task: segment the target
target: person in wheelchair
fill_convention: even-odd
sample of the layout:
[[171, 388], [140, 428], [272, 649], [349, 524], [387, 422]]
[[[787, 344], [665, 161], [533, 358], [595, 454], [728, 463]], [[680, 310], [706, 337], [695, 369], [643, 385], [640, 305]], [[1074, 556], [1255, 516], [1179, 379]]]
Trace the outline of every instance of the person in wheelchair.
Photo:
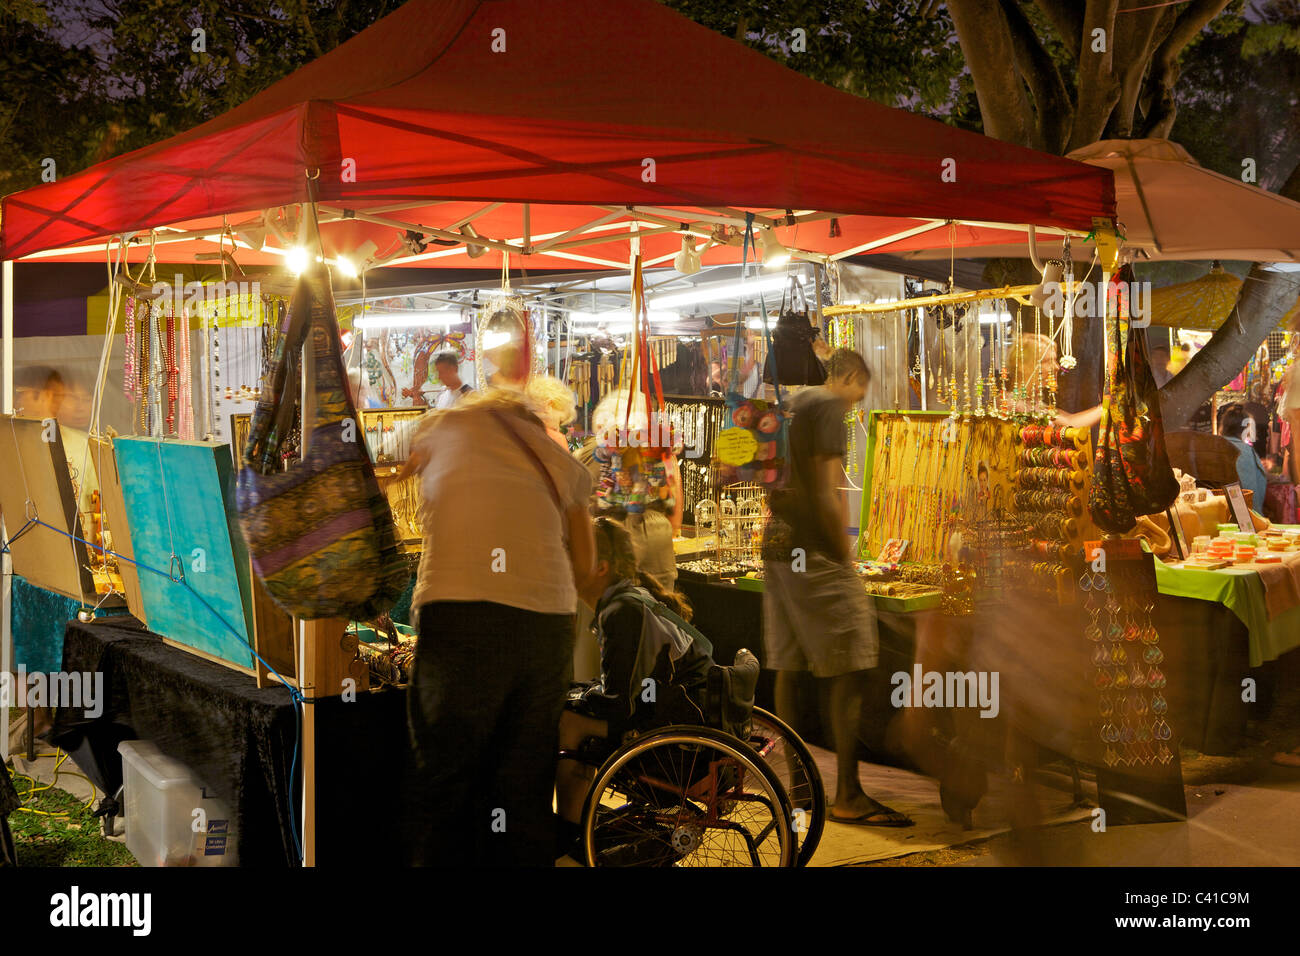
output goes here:
[[563, 848], [577, 837], [581, 810], [597, 766], [630, 734], [639, 734], [673, 724], [706, 725], [706, 691], [713, 662], [711, 642], [689, 624], [690, 606], [677, 594], [664, 592], [653, 578], [639, 572], [629, 532], [608, 517], [595, 521], [596, 572], [579, 594], [595, 611], [594, 625], [600, 652], [600, 679], [574, 686], [560, 721], [561, 758], [557, 773], [557, 804]]

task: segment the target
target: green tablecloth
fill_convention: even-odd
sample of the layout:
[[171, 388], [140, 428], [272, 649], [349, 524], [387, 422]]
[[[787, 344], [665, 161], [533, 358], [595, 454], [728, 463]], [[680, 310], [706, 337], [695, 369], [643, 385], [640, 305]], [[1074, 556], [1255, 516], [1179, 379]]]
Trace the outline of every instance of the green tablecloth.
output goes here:
[[1157, 582], [1160, 593], [1176, 596], [1217, 602], [1229, 608], [1248, 629], [1250, 666], [1256, 667], [1300, 646], [1300, 606], [1290, 608], [1271, 620], [1267, 613], [1263, 585], [1257, 571], [1233, 568], [1215, 570], [1176, 568], [1168, 566], [1156, 559], [1155, 564]]

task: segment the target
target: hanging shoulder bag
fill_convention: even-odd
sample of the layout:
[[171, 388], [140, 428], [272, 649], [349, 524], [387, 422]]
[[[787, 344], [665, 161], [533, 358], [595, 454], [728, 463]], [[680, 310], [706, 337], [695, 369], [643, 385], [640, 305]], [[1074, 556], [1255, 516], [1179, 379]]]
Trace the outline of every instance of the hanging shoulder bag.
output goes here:
[[1175, 501], [1180, 490], [1166, 451], [1160, 401], [1147, 350], [1145, 330], [1129, 327], [1127, 303], [1121, 292], [1127, 289], [1133, 273], [1127, 266], [1113, 279], [1109, 293], [1115, 302], [1113, 327], [1108, 328], [1110, 374], [1106, 384], [1089, 506], [1094, 521], [1103, 531], [1124, 535], [1134, 527], [1139, 516], [1162, 512]]
[[819, 333], [810, 320], [810, 308], [801, 283], [795, 276], [791, 276], [783, 300], [776, 327], [771, 334], [771, 346], [764, 365], [763, 381], [768, 384], [782, 383], [788, 386], [812, 386], [824, 384], [827, 376], [825, 367], [814, 351], [813, 344]]
[[[255, 571], [276, 603], [287, 612], [306, 619], [337, 617], [369, 621], [390, 608], [410, 580], [408, 567], [399, 547], [390, 505], [378, 485], [347, 384], [328, 273], [323, 269], [301, 276], [282, 327], [273, 364], [254, 414], [237, 486], [238, 515]], [[298, 365], [304, 342], [312, 348], [315, 361], [314, 380], [308, 384], [314, 395], [314, 408], [300, 463], [281, 471], [281, 448], [292, 426]]]

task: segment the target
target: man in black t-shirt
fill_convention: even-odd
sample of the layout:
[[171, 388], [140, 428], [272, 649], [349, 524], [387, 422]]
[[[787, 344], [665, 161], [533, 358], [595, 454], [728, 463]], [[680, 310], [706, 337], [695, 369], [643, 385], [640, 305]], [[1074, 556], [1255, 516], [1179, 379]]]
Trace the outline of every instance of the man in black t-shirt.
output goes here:
[[770, 495], [771, 518], [764, 536], [765, 582], [763, 609], [767, 667], [777, 670], [776, 699], [778, 714], [790, 723], [797, 712], [796, 672], [809, 670], [816, 677], [829, 679], [831, 721], [838, 766], [837, 792], [830, 820], [855, 825], [892, 827], [912, 825], [912, 820], [865, 795], [858, 778], [857, 741], [867, 671], [878, 663], [878, 638], [874, 611], [853, 568], [845, 496], [840, 489], [846, 444], [845, 417], [864, 397], [871, 375], [862, 357], [849, 349], [838, 349], [829, 358], [827, 384], [803, 390], [791, 400], [787, 487]]

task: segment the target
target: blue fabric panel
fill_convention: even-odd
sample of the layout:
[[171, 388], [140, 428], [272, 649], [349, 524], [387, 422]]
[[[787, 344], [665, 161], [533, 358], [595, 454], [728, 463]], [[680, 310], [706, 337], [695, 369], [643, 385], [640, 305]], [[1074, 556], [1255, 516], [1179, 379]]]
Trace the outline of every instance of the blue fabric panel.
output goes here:
[[[150, 630], [176, 642], [247, 668], [254, 664], [251, 646], [251, 591], [248, 556], [234, 509], [234, 486], [229, 446], [206, 443], [142, 438], [116, 438], [114, 444], [135, 557], [140, 566], [140, 585]], [[153, 571], [183, 573], [187, 586]]]
[[62, 667], [64, 632], [67, 621], [74, 619], [81, 606], [80, 602], [35, 586], [20, 576], [14, 574], [12, 581], [11, 625], [13, 640], [13, 670], [23, 669], [30, 673], [48, 673], [60, 671]]

